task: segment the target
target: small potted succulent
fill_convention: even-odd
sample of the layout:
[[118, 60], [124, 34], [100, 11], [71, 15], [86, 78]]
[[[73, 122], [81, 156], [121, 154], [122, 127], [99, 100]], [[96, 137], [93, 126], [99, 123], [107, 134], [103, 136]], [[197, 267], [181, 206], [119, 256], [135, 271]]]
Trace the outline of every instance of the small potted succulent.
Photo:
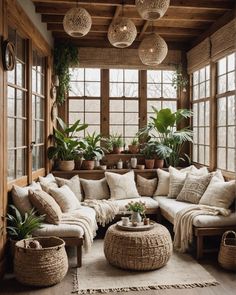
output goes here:
[[152, 169], [154, 168], [155, 160], [155, 144], [152, 142], [147, 142], [144, 147], [141, 151], [141, 155], [142, 153], [145, 159], [145, 165], [146, 169]]
[[141, 215], [144, 215], [146, 210], [146, 207], [145, 202], [136, 202], [130, 201], [126, 206], [126, 208], [127, 210], [132, 212], [131, 219], [132, 224], [135, 225], [136, 225], [142, 221], [142, 219]]
[[115, 154], [120, 154], [122, 150], [124, 143], [123, 138], [122, 140], [122, 135], [118, 134], [115, 134], [111, 135], [107, 138], [105, 138], [103, 139], [106, 144], [107, 150], [112, 153]]
[[139, 152], [139, 143], [138, 138], [134, 137], [132, 140], [130, 145], [128, 145], [129, 151], [131, 154], [138, 154]]

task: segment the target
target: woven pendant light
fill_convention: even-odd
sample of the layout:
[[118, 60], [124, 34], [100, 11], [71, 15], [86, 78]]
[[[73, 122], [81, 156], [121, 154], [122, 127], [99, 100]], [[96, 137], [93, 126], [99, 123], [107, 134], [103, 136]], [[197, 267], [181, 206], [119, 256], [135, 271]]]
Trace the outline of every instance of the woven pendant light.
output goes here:
[[152, 33], [143, 39], [139, 46], [138, 51], [139, 56], [143, 64], [151, 66], [155, 66], [161, 63], [165, 58], [168, 52], [168, 48], [166, 43], [165, 40], [156, 33]]
[[135, 39], [137, 35], [137, 31], [135, 26], [133, 22], [129, 19], [125, 17], [117, 17], [110, 25], [108, 31], [108, 38], [110, 43], [114, 46], [119, 48], [123, 48], [127, 47], [131, 45]]
[[155, 20], [160, 18], [164, 15], [168, 8], [170, 3], [170, 0], [136, 0], [136, 7], [139, 13], [143, 19], [148, 20]]
[[73, 37], [80, 37], [84, 36], [90, 31], [92, 23], [92, 20], [90, 14], [83, 8], [79, 7], [75, 7], [66, 12], [63, 21], [63, 27], [67, 34]]

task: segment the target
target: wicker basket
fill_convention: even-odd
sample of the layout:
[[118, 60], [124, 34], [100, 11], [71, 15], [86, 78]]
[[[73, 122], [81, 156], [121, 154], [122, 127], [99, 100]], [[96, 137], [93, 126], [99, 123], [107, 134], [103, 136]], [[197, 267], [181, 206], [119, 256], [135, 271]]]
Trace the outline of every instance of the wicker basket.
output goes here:
[[[222, 237], [218, 259], [219, 264], [224, 268], [228, 270], [232, 270], [236, 271], [236, 233], [233, 231], [226, 231], [223, 235]], [[229, 234], [234, 237], [228, 237]]]
[[[66, 274], [68, 269], [68, 260], [67, 255], [65, 249], [65, 243], [62, 239], [55, 237], [39, 237], [35, 238], [32, 238], [19, 241], [16, 243], [14, 263], [14, 272], [17, 280], [21, 283], [26, 285], [37, 286], [50, 286], [60, 282]], [[43, 248], [39, 249], [26, 248], [30, 241], [35, 240], [39, 241]]]

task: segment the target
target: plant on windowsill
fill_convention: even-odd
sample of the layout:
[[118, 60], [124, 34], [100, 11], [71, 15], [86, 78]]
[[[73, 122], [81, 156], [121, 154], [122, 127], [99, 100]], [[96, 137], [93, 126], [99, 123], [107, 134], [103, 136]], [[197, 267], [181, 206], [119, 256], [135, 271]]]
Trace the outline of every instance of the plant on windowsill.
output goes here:
[[57, 91], [57, 96], [56, 100], [57, 104], [61, 105], [63, 104], [70, 89], [69, 83], [70, 81], [70, 77], [69, 68], [74, 66], [78, 66], [79, 64], [78, 53], [78, 47], [75, 46], [71, 44], [67, 44], [59, 43], [61, 44], [56, 44], [54, 51], [54, 71], [55, 75], [58, 75], [59, 83], [59, 85]]
[[104, 148], [100, 146], [100, 142], [102, 138], [100, 134], [97, 134], [97, 136], [95, 132], [90, 135], [91, 134], [87, 134], [84, 139], [81, 143], [81, 152], [83, 156], [83, 168], [87, 170], [93, 170], [95, 165], [95, 157], [98, 161], [99, 160], [104, 156]]
[[78, 140], [76, 136], [78, 132], [84, 130], [89, 126], [86, 124], [80, 124], [80, 120], [77, 120], [74, 124], [70, 126], [65, 123], [61, 118], [56, 118], [60, 129], [54, 128], [54, 133], [52, 137], [54, 141], [54, 146], [49, 146], [47, 153], [49, 159], [55, 159], [59, 160], [59, 170], [70, 171], [74, 169], [75, 164], [74, 160], [78, 155], [77, 151], [81, 146], [83, 144], [83, 140]]
[[132, 154], [138, 154], [139, 152], [139, 142], [137, 137], [134, 137], [132, 140], [130, 145], [128, 145], [129, 152]]
[[32, 232], [37, 229], [41, 228], [42, 223], [44, 219], [45, 215], [37, 215], [35, 209], [31, 209], [29, 213], [25, 213], [24, 217], [21, 214], [18, 210], [14, 205], [9, 205], [12, 214], [8, 213], [7, 218], [8, 222], [7, 231], [10, 241], [11, 256], [14, 257], [14, 249], [16, 242], [22, 239], [30, 238], [32, 236]]
[[152, 142], [147, 142], [141, 150], [141, 154], [144, 156], [145, 160], [145, 165], [146, 169], [152, 169], [154, 168], [155, 158], [154, 160], [155, 150], [155, 144]]
[[103, 138], [104, 143], [105, 142], [107, 150], [112, 153], [115, 154], [120, 154], [122, 150], [123, 145], [124, 147], [124, 142], [122, 138], [122, 135], [118, 134], [112, 134], [107, 138]]

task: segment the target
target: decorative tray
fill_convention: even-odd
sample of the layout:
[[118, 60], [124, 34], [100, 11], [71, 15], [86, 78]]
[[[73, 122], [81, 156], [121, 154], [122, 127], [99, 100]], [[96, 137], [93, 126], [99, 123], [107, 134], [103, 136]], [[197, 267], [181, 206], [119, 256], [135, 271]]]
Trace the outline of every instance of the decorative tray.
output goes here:
[[116, 224], [119, 229], [127, 231], [145, 231], [149, 230], [153, 228], [155, 223], [153, 222], [152, 222], [148, 225], [144, 225], [142, 221], [140, 224], [139, 222], [137, 226], [133, 226], [131, 222], [126, 226], [122, 225], [122, 221], [118, 221]]

